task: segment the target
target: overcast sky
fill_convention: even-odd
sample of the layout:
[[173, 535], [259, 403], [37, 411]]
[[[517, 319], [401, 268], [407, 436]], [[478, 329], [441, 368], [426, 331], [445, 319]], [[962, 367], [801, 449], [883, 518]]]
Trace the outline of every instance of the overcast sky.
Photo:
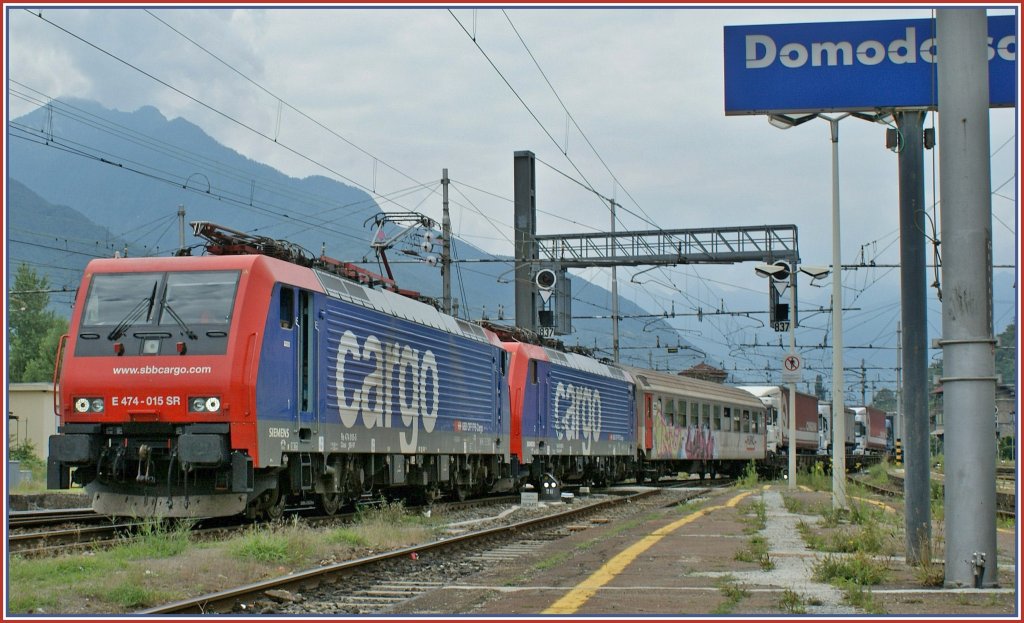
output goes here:
[[[928, 8], [568, 8], [396, 9], [196, 8], [44, 8], [43, 16], [69, 32], [7, 5], [8, 76], [49, 97], [82, 97], [125, 112], [151, 104], [169, 118], [183, 116], [229, 147], [296, 177], [321, 174], [385, 195], [423, 182], [428, 188], [387, 208], [416, 210], [440, 220], [441, 202], [434, 194], [443, 167], [454, 181], [453, 223], [458, 236], [490, 252], [512, 255], [512, 152], [529, 149], [537, 154], [539, 234], [587, 232], [608, 227], [607, 203], [581, 187], [580, 181], [621, 203], [618, 229], [722, 227], [793, 223], [799, 228], [801, 258], [805, 264], [831, 264], [831, 161], [828, 123], [818, 120], [784, 132], [769, 125], [764, 116], [725, 116], [723, 92], [723, 26], [730, 25], [849, 21], [932, 17]], [[883, 126], [851, 118], [840, 123], [842, 262], [899, 263], [897, 155], [885, 148]], [[646, 273], [637, 280], [656, 279], [632, 295], [652, 312], [750, 308], [753, 292], [766, 305], [766, 286], [749, 265], [688, 267]], [[1017, 241], [1015, 109], [991, 110], [994, 263], [1015, 265]], [[862, 344], [894, 347], [899, 310], [899, 270], [867, 269], [844, 273], [844, 296], [863, 309], [845, 320]], [[696, 345], [725, 357], [744, 341], [779, 338], [754, 320], [722, 317], [711, 323], [689, 318], [674, 321]], [[998, 283], [1014, 283], [1015, 269], [996, 269], [996, 332], [1014, 320], [1016, 293]], [[926, 152], [926, 203], [931, 206], [938, 191], [938, 153]], [[828, 306], [830, 289], [800, 285], [801, 307]], [[210, 111], [139, 70], [278, 140], [279, 145]], [[818, 342], [828, 327], [827, 313], [812, 318], [798, 342]], [[929, 334], [939, 338], [942, 312], [930, 288]], [[892, 367], [895, 351], [847, 353], [851, 365], [868, 356]], [[10, 118], [29, 112], [31, 105], [9, 96]], [[609, 271], [580, 273], [607, 287]], [[324, 166], [290, 154], [281, 143]], [[827, 362], [831, 354], [820, 350], [813, 356]], [[320, 122], [319, 128], [288, 106]], [[633, 271], [619, 270], [624, 283]], [[939, 125], [930, 114], [925, 126]]]

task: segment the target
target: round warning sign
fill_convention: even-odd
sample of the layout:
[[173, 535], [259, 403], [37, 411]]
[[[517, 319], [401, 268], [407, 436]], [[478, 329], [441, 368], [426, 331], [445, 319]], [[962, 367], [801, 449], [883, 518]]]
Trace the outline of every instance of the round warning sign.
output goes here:
[[799, 354], [791, 352], [784, 356], [782, 363], [782, 376], [784, 382], [796, 382], [801, 380], [803, 365], [802, 357]]

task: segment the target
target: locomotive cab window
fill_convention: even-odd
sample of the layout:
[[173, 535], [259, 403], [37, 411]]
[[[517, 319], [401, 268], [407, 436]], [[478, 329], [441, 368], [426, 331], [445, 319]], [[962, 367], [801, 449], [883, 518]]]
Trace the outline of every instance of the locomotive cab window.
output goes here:
[[281, 287], [279, 301], [279, 320], [281, 328], [287, 329], [291, 329], [295, 315], [294, 308], [294, 289], [286, 287]]
[[126, 273], [124, 274], [102, 274], [94, 275], [91, 281], [82, 321], [82, 326], [113, 326], [128, 322], [148, 324], [152, 320], [157, 291], [162, 278], [161, 273]]
[[169, 273], [162, 299], [160, 325], [227, 325], [230, 321], [238, 278], [238, 272], [216, 271]]
[[91, 279], [80, 323], [81, 331], [74, 352], [80, 356], [99, 356], [114, 353], [118, 356], [223, 354], [226, 350], [226, 342], [241, 271], [197, 271], [94, 274]]

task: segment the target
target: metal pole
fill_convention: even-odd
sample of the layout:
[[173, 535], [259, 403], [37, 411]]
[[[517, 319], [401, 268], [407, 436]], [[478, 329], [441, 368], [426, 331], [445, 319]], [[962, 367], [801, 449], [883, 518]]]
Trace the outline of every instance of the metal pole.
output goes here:
[[832, 404], [833, 418], [833, 470], [832, 477], [834, 509], [847, 509], [845, 478], [846, 469], [845, 452], [845, 424], [843, 348], [842, 322], [841, 259], [839, 174], [838, 128], [841, 117], [835, 118], [822, 117], [830, 123], [832, 150], [832, 273], [833, 279], [832, 292], [833, 352]]
[[945, 586], [950, 587], [993, 587], [998, 585], [996, 526], [995, 387], [992, 305], [992, 232], [987, 41], [987, 19], [985, 9], [938, 9], [936, 34], [941, 51], [938, 65], [940, 154], [942, 222], [941, 226], [943, 295], [942, 307], [943, 397], [945, 456]]
[[179, 251], [184, 253], [185, 245], [185, 210], [183, 204], [179, 204], [177, 213], [179, 221]]
[[902, 445], [903, 427], [903, 415], [902, 398], [903, 394], [902, 379], [902, 338], [901, 323], [897, 321], [896, 338], [896, 348], [897, 352], [896, 363], [896, 415], [894, 423], [894, 439], [899, 440]]
[[[614, 262], [611, 269], [612, 322], [613, 342], [613, 362], [619, 362], [619, 329], [618, 322], [619, 316], [617, 286], [617, 272]], [[610, 203], [611, 207], [611, 224], [609, 241], [611, 246], [610, 251], [610, 257], [615, 259], [616, 253], [616, 244], [614, 234], [616, 230], [616, 203], [613, 198]]]
[[927, 330], [927, 287], [924, 186], [923, 128], [925, 112], [921, 111], [903, 111], [894, 114], [900, 134], [899, 185], [901, 289], [902, 350], [905, 391], [903, 397], [906, 416], [906, 436], [904, 441], [906, 558], [909, 564], [917, 564], [930, 553], [931, 526], [930, 519], [930, 495], [929, 442], [927, 392], [928, 341]]
[[449, 186], [448, 169], [443, 167], [442, 183], [443, 191], [442, 241], [442, 254], [441, 258], [442, 270], [442, 307], [445, 314], [451, 314], [452, 309], [451, 286], [451, 258], [450, 254], [451, 224], [449, 210], [448, 190]]
[[866, 372], [865, 361], [862, 357], [861, 372], [861, 406], [867, 407], [868, 405], [866, 401]]
[[[787, 486], [788, 490], [795, 490], [797, 486], [797, 467], [795, 438], [796, 434], [796, 413], [795, 382], [791, 381], [789, 385], [789, 412], [788, 433], [789, 437], [788, 448], [788, 472], [789, 476]], [[794, 261], [790, 271], [790, 301], [789, 348], [790, 354], [795, 354], [796, 294], [795, 284], [796, 280], [796, 265]]]

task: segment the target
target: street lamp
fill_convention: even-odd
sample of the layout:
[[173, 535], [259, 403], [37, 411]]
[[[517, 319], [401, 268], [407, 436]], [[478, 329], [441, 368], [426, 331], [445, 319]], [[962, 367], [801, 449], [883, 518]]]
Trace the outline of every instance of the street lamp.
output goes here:
[[[774, 282], [782, 282], [789, 281], [790, 298], [789, 335], [789, 356], [799, 361], [796, 354], [795, 343], [795, 328], [797, 323], [796, 308], [796, 271], [786, 261], [778, 261], [771, 264], [761, 264], [755, 265], [755, 273], [759, 276], [767, 278], [773, 282], [770, 287], [775, 288]], [[787, 410], [788, 428], [788, 446], [787, 453], [789, 478], [787, 488], [792, 490], [796, 490], [796, 475], [797, 471], [795, 442], [796, 432], [796, 416], [795, 380], [791, 377], [788, 384], [788, 406]], [[813, 281], [828, 275], [829, 271], [828, 267], [810, 266], [798, 269], [811, 277]], [[775, 305], [773, 291], [770, 305]]]
[[[790, 292], [790, 310], [788, 318], [789, 346], [789, 354], [786, 359], [787, 364], [791, 358], [799, 362], [795, 350], [796, 298], [796, 279], [795, 262], [792, 268], [787, 261], [778, 261], [771, 264], [761, 264], [755, 266], [755, 274], [770, 279], [770, 302], [771, 310], [770, 317], [773, 321], [777, 320], [776, 301], [778, 293], [775, 283], [783, 283], [787, 281]], [[788, 429], [788, 444], [787, 448], [788, 470], [787, 489], [796, 490], [797, 471], [795, 439], [796, 433], [795, 400], [795, 382], [790, 377], [787, 409]], [[786, 368], [784, 372], [792, 369]]]
[[768, 115], [769, 123], [775, 127], [782, 129], [788, 129], [807, 122], [815, 118], [820, 118], [829, 122], [832, 146], [832, 265], [835, 273], [833, 277], [832, 300], [833, 309], [832, 314], [834, 338], [833, 349], [833, 378], [832, 405], [833, 427], [833, 509], [847, 509], [845, 489], [845, 417], [842, 386], [844, 375], [842, 356], [842, 310], [840, 232], [839, 197], [838, 130], [839, 121], [852, 114], [846, 113], [833, 117], [819, 113], [814, 113], [797, 117], [778, 114]]

